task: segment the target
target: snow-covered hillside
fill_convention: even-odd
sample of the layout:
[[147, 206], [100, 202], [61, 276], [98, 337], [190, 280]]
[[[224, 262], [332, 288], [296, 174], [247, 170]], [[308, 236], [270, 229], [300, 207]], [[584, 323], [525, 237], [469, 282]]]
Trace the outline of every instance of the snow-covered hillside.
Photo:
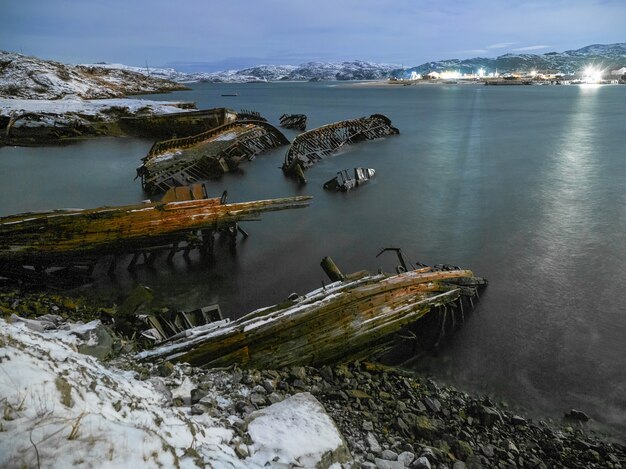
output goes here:
[[104, 98], [115, 98], [133, 94], [170, 91], [183, 88], [180, 84], [149, 76], [126, 69], [110, 68], [97, 65], [90, 66], [68, 65], [57, 62], [43, 60], [16, 53], [0, 51], [0, 98], [49, 99], [59, 99], [69, 95], [75, 95], [81, 98], [89, 99]]
[[501, 73], [540, 71], [552, 71], [564, 74], [577, 74], [587, 66], [592, 65], [608, 70], [618, 69], [626, 65], [626, 43], [606, 44], [608, 45], [597, 44], [588, 46], [575, 50], [570, 50], [563, 52], [551, 52], [539, 55], [533, 54], [507, 54], [494, 58], [477, 57], [470, 59], [450, 59], [425, 63], [415, 67], [394, 72], [394, 76], [401, 78], [410, 76], [412, 72], [423, 74], [433, 71], [441, 72], [454, 70], [463, 73], [477, 73], [481, 68], [488, 72], [497, 71]]
[[400, 66], [389, 64], [379, 64], [361, 61], [351, 61], [349, 62], [333, 63], [311, 62], [296, 66], [290, 65], [261, 65], [239, 70], [231, 70], [208, 73], [200, 73], [186, 74], [170, 68], [162, 68], [134, 67], [118, 64], [103, 64], [85, 65], [86, 67], [117, 68], [182, 83], [197, 82], [216, 82], [235, 83], [277, 81], [368, 80], [388, 78], [393, 70], [397, 70]]

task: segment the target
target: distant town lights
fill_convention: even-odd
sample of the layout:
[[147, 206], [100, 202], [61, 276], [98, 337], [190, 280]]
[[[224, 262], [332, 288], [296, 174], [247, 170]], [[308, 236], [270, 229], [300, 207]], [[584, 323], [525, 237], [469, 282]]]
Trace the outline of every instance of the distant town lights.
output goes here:
[[582, 73], [582, 81], [585, 83], [596, 84], [601, 82], [603, 74], [603, 71], [599, 69], [592, 66], [587, 66]]

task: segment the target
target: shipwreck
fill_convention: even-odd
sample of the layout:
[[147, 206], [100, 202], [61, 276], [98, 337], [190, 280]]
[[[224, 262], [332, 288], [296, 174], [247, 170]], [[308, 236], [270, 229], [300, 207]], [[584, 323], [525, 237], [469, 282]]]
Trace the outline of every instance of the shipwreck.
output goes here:
[[[254, 311], [234, 321], [222, 320], [187, 330], [153, 349], [140, 353], [140, 359], [160, 358], [205, 367], [237, 366], [263, 369], [299, 365], [319, 366], [361, 359], [371, 359], [392, 355], [399, 346], [413, 354], [418, 345], [437, 346], [448, 331], [460, 325], [478, 297], [479, 291], [487, 282], [470, 271], [451, 266], [421, 267], [404, 271], [408, 266], [403, 262], [395, 275], [381, 273], [375, 274], [364, 272], [344, 276], [328, 257], [321, 263], [334, 282], [302, 296], [293, 294], [283, 303]], [[435, 323], [434, 334], [423, 334], [428, 316]]]
[[244, 159], [251, 160], [259, 153], [278, 146], [288, 144], [286, 137], [276, 128], [264, 121], [256, 120], [239, 120], [193, 136], [156, 142], [137, 170], [137, 177], [141, 178], [143, 189], [150, 194], [166, 191], [172, 187], [189, 185], [198, 181], [216, 178], [227, 172], [234, 171]]
[[285, 160], [282, 166], [283, 172], [287, 175], [295, 178], [301, 182], [306, 183], [304, 172], [307, 168], [344, 146], [366, 140], [381, 138], [386, 136], [399, 134], [399, 130], [391, 125], [390, 119], [381, 114], [375, 114], [368, 117], [342, 121], [320, 127], [298, 135], [291, 144], [285, 156]]
[[370, 180], [375, 174], [375, 170], [371, 168], [354, 168], [354, 178], [350, 175], [347, 169], [342, 170], [338, 172], [336, 177], [324, 183], [323, 188], [327, 190], [346, 192]]
[[281, 127], [303, 131], [307, 130], [306, 129], [307, 117], [305, 114], [283, 114], [279, 119]]
[[0, 218], [0, 276], [4, 277], [45, 281], [55, 277], [90, 276], [97, 261], [103, 256], [113, 255], [108, 271], [112, 272], [120, 255], [133, 254], [129, 267], [133, 267], [142, 255], [146, 264], [151, 265], [159, 253], [167, 253], [167, 260], [171, 261], [174, 255], [181, 250], [186, 257], [192, 249], [199, 249], [204, 253], [211, 255], [214, 244], [214, 234], [225, 233], [231, 237], [231, 242], [236, 243], [237, 233], [247, 234], [237, 224], [242, 221], [258, 220], [261, 213], [280, 210], [307, 207], [310, 197], [302, 196], [234, 203], [226, 203], [226, 194], [215, 198], [208, 197], [205, 184], [196, 184], [188, 187], [176, 187], [167, 192], [161, 201], [124, 206], [104, 207], [84, 210], [76, 209], [16, 215]]

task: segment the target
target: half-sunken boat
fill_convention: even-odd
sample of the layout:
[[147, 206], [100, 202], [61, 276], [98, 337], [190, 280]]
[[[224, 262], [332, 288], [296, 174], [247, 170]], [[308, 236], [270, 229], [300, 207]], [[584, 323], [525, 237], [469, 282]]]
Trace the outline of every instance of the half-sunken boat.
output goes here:
[[125, 206], [105, 207], [84, 210], [76, 209], [16, 215], [0, 218], [0, 276], [26, 276], [37, 273], [44, 274], [46, 270], [62, 267], [74, 267], [85, 264], [92, 269], [99, 257], [112, 254], [144, 253], [150, 263], [158, 252], [167, 251], [170, 257], [182, 250], [188, 253], [190, 249], [200, 247], [212, 250], [214, 233], [219, 230], [225, 230], [236, 235], [238, 230], [237, 223], [243, 221], [258, 220], [260, 213], [308, 206], [309, 196], [303, 196], [234, 203], [226, 203], [226, 197], [208, 198], [204, 184], [196, 184], [189, 187], [176, 187], [165, 194], [162, 201]]
[[304, 114], [283, 114], [279, 119], [281, 127], [303, 131], [307, 130], [306, 129], [307, 116]]
[[[345, 277], [334, 267], [328, 273], [339, 280], [302, 296], [292, 295], [283, 303], [254, 311], [234, 321], [223, 320], [185, 331], [183, 336], [140, 354], [139, 359], [160, 358], [205, 367], [216, 367], [234, 365], [262, 369], [298, 365], [318, 366], [362, 359], [373, 359], [389, 353], [400, 345], [412, 353], [417, 340], [426, 340], [421, 331], [427, 317], [435, 322], [435, 339], [438, 343], [447, 331], [454, 328], [464, 319], [465, 312], [472, 308], [479, 291], [487, 282], [470, 271], [448, 266], [423, 267], [394, 275], [380, 273], [374, 275], [364, 272]], [[322, 263], [334, 265], [328, 257]]]
[[190, 137], [178, 138], [157, 142], [151, 148], [147, 156], [142, 159], [142, 164], [137, 170], [137, 176], [141, 178], [143, 189], [149, 194], [164, 192], [173, 187], [182, 186], [209, 179], [213, 179], [238, 168], [240, 162], [246, 159], [251, 160], [258, 154], [269, 149], [289, 143], [285, 136], [276, 128], [264, 121], [258, 120], [238, 120]]
[[392, 126], [389, 118], [381, 114], [374, 114], [368, 117], [341, 121], [320, 127], [301, 134], [294, 139], [285, 156], [285, 160], [282, 166], [283, 172], [287, 175], [293, 177], [302, 183], [307, 183], [303, 172], [318, 161], [326, 157], [344, 146], [366, 140], [381, 138], [386, 136], [399, 134], [399, 130]]
[[354, 178], [350, 175], [347, 169], [342, 170], [338, 172], [336, 177], [324, 183], [323, 188], [326, 190], [346, 192], [368, 181], [375, 175], [375, 170], [371, 168], [354, 168]]

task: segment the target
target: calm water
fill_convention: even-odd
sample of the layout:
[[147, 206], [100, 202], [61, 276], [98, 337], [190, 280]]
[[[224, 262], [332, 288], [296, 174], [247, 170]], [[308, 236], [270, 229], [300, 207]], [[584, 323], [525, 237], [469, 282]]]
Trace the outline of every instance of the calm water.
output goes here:
[[[239, 245], [238, 256], [231, 256], [225, 246], [217, 251], [217, 262], [213, 267], [202, 266], [195, 257], [188, 266], [180, 258], [172, 269], [158, 263], [158, 271], [140, 270], [133, 276], [122, 270], [114, 281], [101, 274], [89, 293], [117, 301], [138, 282], [152, 287], [161, 303], [188, 309], [218, 301], [226, 314], [234, 318], [256, 307], [280, 302], [292, 292], [305, 292], [319, 286], [324, 276], [318, 261], [329, 254], [345, 272], [363, 269], [393, 268], [393, 258], [374, 258], [381, 246], [401, 246], [411, 259], [427, 263], [445, 262], [468, 267], [491, 281], [478, 310], [444, 352], [417, 365], [449, 383], [496, 395], [538, 414], [559, 415], [575, 406], [616, 430], [626, 434], [626, 291], [622, 267], [626, 264], [625, 118], [626, 86], [582, 87], [540, 87], [422, 86], [393, 88], [340, 87], [322, 83], [233, 85], [195, 85], [191, 91], [148, 98], [194, 100], [200, 108], [224, 106], [257, 110], [275, 124], [282, 113], [307, 113], [310, 128], [341, 119], [383, 113], [400, 129], [402, 135], [354, 146], [312, 168], [307, 173], [309, 184], [301, 189], [279, 171], [286, 148], [268, 152], [243, 165], [244, 174], [230, 175], [210, 184], [216, 195], [227, 189], [232, 201], [285, 196], [301, 193], [315, 196], [308, 209], [265, 214], [262, 221], [245, 225], [251, 237]], [[139, 181], [133, 181], [134, 170], [152, 142], [129, 139], [103, 139], [65, 147], [45, 148], [0, 148], [0, 216], [27, 210], [133, 203], [143, 199]], [[357, 166], [375, 167], [378, 175], [367, 185], [347, 194], [325, 193], [320, 186], [339, 170]], [[239, 93], [239, 97], [220, 97], [222, 92]]]

